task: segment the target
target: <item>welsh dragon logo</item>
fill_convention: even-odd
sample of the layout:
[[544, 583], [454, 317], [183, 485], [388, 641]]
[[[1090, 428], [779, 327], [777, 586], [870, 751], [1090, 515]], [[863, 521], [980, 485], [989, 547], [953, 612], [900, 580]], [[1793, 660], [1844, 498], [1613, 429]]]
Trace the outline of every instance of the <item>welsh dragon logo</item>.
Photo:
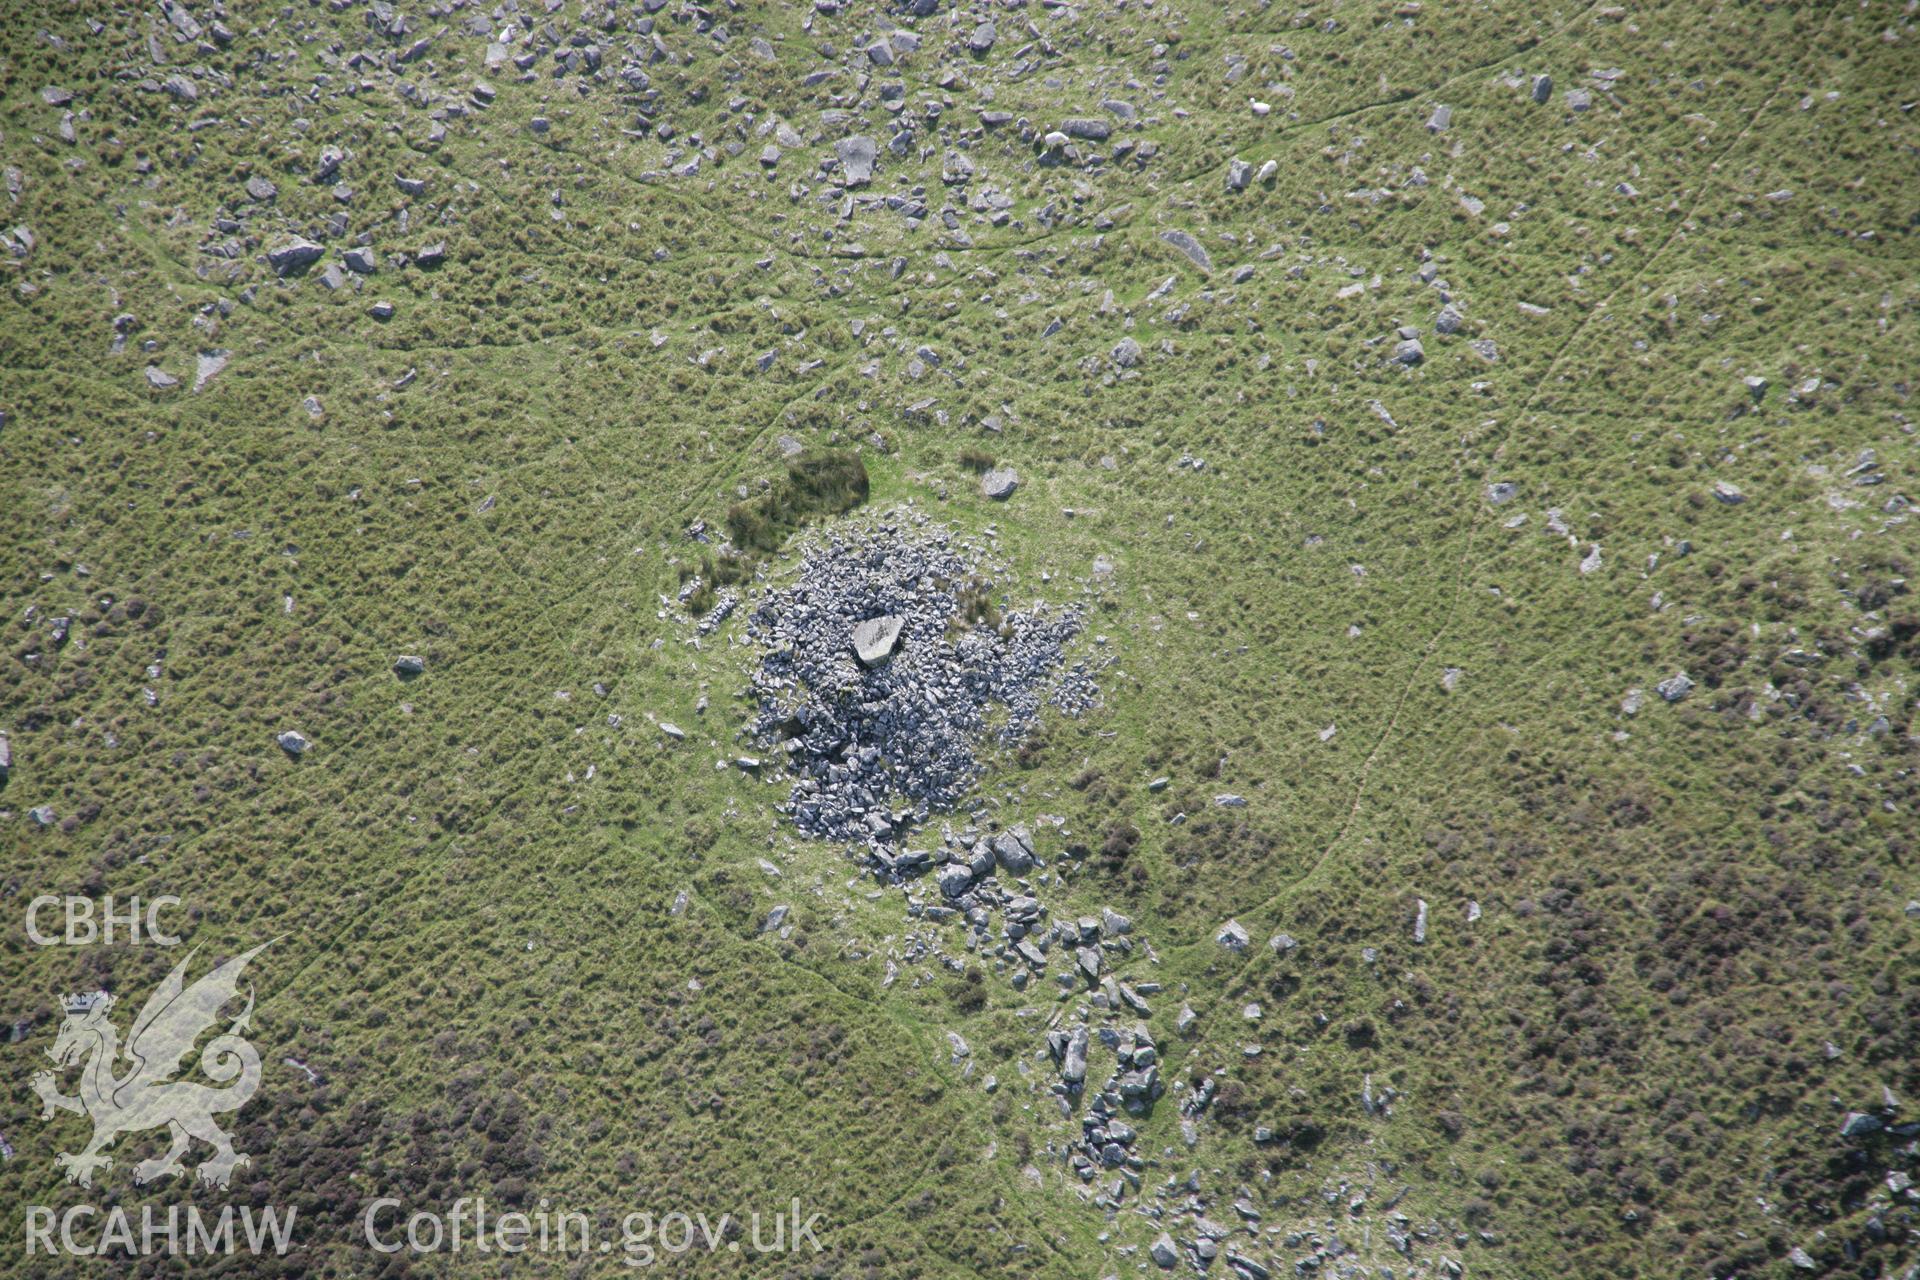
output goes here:
[[[253, 1098], [262, 1077], [258, 1052], [240, 1033], [248, 1028], [254, 1000], [250, 985], [245, 1007], [226, 1030], [209, 1041], [200, 1055], [200, 1070], [224, 1088], [171, 1079], [203, 1031], [217, 1023], [222, 1008], [236, 997], [241, 973], [267, 943], [234, 957], [189, 985], [184, 977], [197, 949], [180, 962], [147, 1000], [131, 1027], [124, 1050], [110, 1016], [116, 1000], [106, 992], [64, 999], [66, 1016], [48, 1056], [63, 1070], [84, 1062], [76, 1098], [59, 1093], [54, 1071], [36, 1073], [31, 1085], [44, 1104], [43, 1118], [52, 1118], [59, 1109], [88, 1116], [96, 1127], [84, 1150], [55, 1156], [68, 1181], [88, 1188], [96, 1169], [111, 1168], [112, 1160], [101, 1152], [122, 1134], [166, 1127], [172, 1143], [166, 1154], [134, 1165], [134, 1181], [141, 1184], [184, 1172], [181, 1160], [196, 1137], [215, 1151], [197, 1166], [199, 1179], [226, 1189], [235, 1169], [251, 1162], [213, 1120], [214, 1115], [236, 1111]], [[119, 1060], [127, 1063], [123, 1075], [114, 1073]]]

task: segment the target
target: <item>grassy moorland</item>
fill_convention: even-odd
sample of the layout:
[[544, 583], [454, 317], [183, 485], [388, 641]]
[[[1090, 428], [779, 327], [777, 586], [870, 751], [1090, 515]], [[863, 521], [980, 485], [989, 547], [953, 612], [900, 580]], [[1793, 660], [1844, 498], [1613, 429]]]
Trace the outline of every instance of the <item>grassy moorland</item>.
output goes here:
[[[1916, 29], [1898, 4], [1069, 4], [187, 3], [140, 7], [84, 0], [17, 11], [1, 33], [0, 720], [14, 758], [0, 797], [5, 876], [0, 1196], [12, 1232], [27, 1204], [217, 1201], [186, 1183], [136, 1189], [126, 1171], [158, 1138], [128, 1135], [92, 1191], [64, 1185], [52, 1157], [86, 1141], [84, 1118], [43, 1119], [31, 1089], [71, 991], [114, 989], [127, 1015], [181, 955], [158, 947], [34, 947], [23, 923], [35, 895], [180, 896], [176, 932], [210, 958], [277, 938], [251, 969], [265, 1082], [235, 1128], [252, 1161], [229, 1197], [301, 1208], [299, 1250], [225, 1264], [229, 1276], [621, 1274], [617, 1259], [372, 1255], [358, 1233], [368, 1198], [765, 1214], [797, 1196], [823, 1215], [820, 1255], [679, 1257], [690, 1274], [897, 1277], [1155, 1275], [1154, 1237], [1195, 1240], [1196, 1208], [1272, 1274], [1659, 1277], [1910, 1276], [1920, 1257], [1911, 1135], [1840, 1136], [1849, 1111], [1910, 1123], [1920, 1105], [1919, 605], [1916, 601]], [[1142, 1187], [1103, 1207], [1064, 1164], [1042, 1033], [1064, 1001], [1007, 973], [775, 814], [782, 786], [739, 770], [747, 662], [738, 617], [699, 634], [717, 568], [744, 592], [790, 568], [799, 529], [854, 503], [994, 538], [1006, 601], [1081, 599], [1105, 704], [995, 758], [978, 803], [996, 822], [1038, 822], [1056, 916], [1127, 913], [1171, 1090], [1141, 1123]], [[6, 1275], [188, 1274], [206, 1263], [29, 1258], [6, 1246]], [[980, 494], [988, 462], [1021, 474], [1004, 504]], [[808, 477], [793, 448], [863, 470]], [[1240, 953], [1213, 940], [1231, 918], [1254, 940]]]

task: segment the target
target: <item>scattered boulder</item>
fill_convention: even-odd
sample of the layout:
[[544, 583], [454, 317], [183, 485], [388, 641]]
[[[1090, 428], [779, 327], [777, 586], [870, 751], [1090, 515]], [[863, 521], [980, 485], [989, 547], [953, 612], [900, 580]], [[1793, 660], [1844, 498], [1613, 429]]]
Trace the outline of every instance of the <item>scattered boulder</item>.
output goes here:
[[1250, 937], [1246, 929], [1235, 920], [1229, 920], [1216, 932], [1214, 940], [1220, 946], [1234, 953], [1243, 952], [1249, 944]]
[[870, 668], [881, 666], [890, 659], [899, 640], [905, 621], [900, 615], [883, 615], [861, 621], [853, 627], [852, 642], [858, 659], [863, 666]]
[[1885, 1127], [1880, 1117], [1868, 1113], [1858, 1112], [1848, 1112], [1844, 1119], [1840, 1131], [1840, 1136], [1851, 1139], [1866, 1138], [1878, 1133]]
[[1175, 1241], [1168, 1233], [1162, 1231], [1149, 1247], [1149, 1255], [1154, 1264], [1164, 1270], [1173, 1268], [1180, 1257]]
[[995, 467], [986, 472], [982, 477], [981, 486], [982, 492], [987, 498], [998, 501], [1003, 501], [1011, 497], [1019, 485], [1020, 480], [1016, 471], [1010, 467]]
[[872, 138], [864, 135], [853, 135], [836, 143], [835, 150], [846, 184], [850, 186], [864, 186], [872, 180], [878, 147]]
[[1071, 1085], [1085, 1081], [1089, 1040], [1087, 1028], [1082, 1025], [1076, 1027], [1068, 1039], [1062, 1060], [1061, 1077]]
[[1680, 672], [1658, 683], [1655, 687], [1655, 691], [1665, 702], [1674, 703], [1687, 697], [1695, 687], [1695, 683], [1685, 672]]
[[201, 350], [197, 355], [195, 377], [192, 386], [193, 392], [199, 392], [226, 367], [231, 358], [231, 352], [225, 349]]
[[277, 276], [284, 278], [302, 271], [321, 258], [325, 251], [322, 246], [300, 237], [295, 238], [267, 251], [268, 264]]
[[1203, 271], [1211, 272], [1213, 266], [1210, 255], [1194, 236], [1183, 230], [1174, 229], [1160, 232], [1160, 239], [1180, 252]]
[[301, 733], [295, 730], [286, 730], [276, 735], [276, 742], [280, 748], [292, 756], [299, 756], [310, 748], [310, 741]]

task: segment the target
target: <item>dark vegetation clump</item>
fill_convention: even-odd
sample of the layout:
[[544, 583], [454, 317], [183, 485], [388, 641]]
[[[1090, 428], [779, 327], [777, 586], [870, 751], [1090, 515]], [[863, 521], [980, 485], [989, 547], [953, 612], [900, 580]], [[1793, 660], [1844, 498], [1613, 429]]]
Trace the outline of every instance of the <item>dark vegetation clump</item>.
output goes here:
[[725, 521], [730, 541], [742, 552], [770, 553], [778, 549], [789, 535], [816, 517], [843, 514], [863, 504], [869, 495], [869, 478], [860, 455], [849, 451], [820, 451], [801, 454], [787, 462], [786, 473], [764, 492], [730, 507]]

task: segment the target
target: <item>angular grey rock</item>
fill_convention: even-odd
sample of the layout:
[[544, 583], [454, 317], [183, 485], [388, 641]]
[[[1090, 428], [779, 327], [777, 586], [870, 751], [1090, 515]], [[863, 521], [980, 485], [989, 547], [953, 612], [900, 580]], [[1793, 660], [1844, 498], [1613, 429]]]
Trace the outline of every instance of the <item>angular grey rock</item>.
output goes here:
[[178, 385], [178, 379], [157, 366], [148, 366], [145, 370], [145, 379], [150, 388], [157, 390], [164, 390], [172, 388]]
[[343, 256], [343, 261], [346, 267], [357, 274], [370, 275], [377, 271], [377, 258], [371, 247], [359, 246], [347, 250]]
[[991, 849], [999, 865], [1013, 875], [1024, 875], [1037, 864], [1030, 836], [1023, 826], [995, 836], [991, 843]]
[[227, 366], [231, 358], [231, 352], [223, 349], [201, 350], [196, 356], [196, 370], [192, 389], [195, 393], [200, 391]]
[[993, 46], [997, 37], [995, 24], [990, 20], [979, 22], [969, 37], [968, 46], [971, 52], [978, 55], [987, 53]]
[[870, 668], [882, 665], [890, 659], [898, 642], [905, 620], [899, 615], [884, 615], [858, 622], [852, 630], [852, 642], [857, 657], [863, 666]]
[[1854, 1139], [1870, 1136], [1884, 1129], [1884, 1122], [1878, 1117], [1868, 1113], [1850, 1112], [1844, 1118], [1840, 1131], [1841, 1137]]
[[1251, 163], [1236, 157], [1230, 162], [1225, 183], [1230, 191], [1244, 191], [1252, 180], [1254, 170]]
[[1131, 368], [1138, 364], [1142, 354], [1142, 349], [1137, 341], [1130, 336], [1123, 339], [1112, 348], [1110, 356], [1114, 364], [1122, 368]]
[[1715, 499], [1726, 505], [1738, 505], [1746, 500], [1746, 495], [1738, 488], [1729, 482], [1717, 480], [1711, 488]]
[[1445, 131], [1450, 127], [1451, 119], [1451, 108], [1446, 105], [1438, 105], [1434, 109], [1427, 121], [1425, 127], [1429, 132], [1437, 133]]
[[414, 655], [401, 655], [392, 663], [392, 669], [399, 675], [405, 677], [421, 675], [425, 669], [425, 661], [422, 656]]
[[1068, 1040], [1062, 1060], [1062, 1078], [1071, 1084], [1083, 1081], [1086, 1075], [1089, 1040], [1087, 1028], [1082, 1025], [1075, 1028]]
[[1178, 1248], [1170, 1235], [1163, 1231], [1153, 1242], [1149, 1249], [1149, 1256], [1156, 1266], [1164, 1270], [1173, 1268], [1179, 1257]]
[[1670, 703], [1679, 701], [1688, 696], [1694, 687], [1694, 682], [1686, 673], [1680, 672], [1654, 686], [1656, 693], [1664, 700]]
[[1236, 920], [1228, 920], [1216, 933], [1214, 939], [1217, 944], [1230, 951], [1238, 953], [1244, 951], [1250, 940], [1248, 933]]
[[1413, 941], [1417, 944], [1424, 944], [1427, 936], [1429, 911], [1428, 904], [1423, 898], [1417, 901], [1416, 914], [1413, 929]]
[[256, 202], [271, 202], [277, 195], [277, 187], [272, 181], [260, 175], [256, 175], [247, 179], [244, 187], [249, 199]]
[[971, 871], [964, 863], [949, 863], [936, 874], [936, 880], [943, 894], [950, 898], [957, 898], [966, 893], [971, 886], [973, 878]]
[[302, 270], [321, 258], [325, 251], [323, 247], [299, 236], [267, 251], [268, 264], [278, 277], [284, 277]]
[[1532, 100], [1536, 103], [1541, 104], [1547, 103], [1551, 98], [1553, 87], [1553, 81], [1551, 76], [1547, 74], [1538, 74], [1533, 77], [1530, 91]]
[[995, 467], [986, 472], [981, 481], [982, 494], [990, 499], [1004, 501], [1014, 493], [1020, 482], [1017, 472], [1012, 467]]
[[1393, 362], [1409, 367], [1420, 364], [1424, 359], [1424, 348], [1417, 338], [1409, 338], [1398, 343], [1395, 347], [1391, 358]]
[[57, 819], [56, 811], [49, 805], [41, 805], [29, 809], [27, 816], [38, 827], [45, 828], [53, 826]]
[[872, 180], [877, 152], [877, 146], [873, 139], [864, 135], [853, 135], [835, 144], [835, 151], [847, 185], [852, 186], [866, 185]]
[[1441, 309], [1436, 318], [1434, 327], [1437, 332], [1443, 335], [1450, 335], [1457, 332], [1464, 324], [1464, 317], [1451, 303]]
[[278, 734], [275, 739], [277, 744], [290, 755], [300, 755], [310, 747], [310, 742], [303, 734], [294, 730], [287, 730]]
[[1111, 136], [1111, 127], [1106, 121], [1095, 118], [1069, 118], [1061, 122], [1060, 130], [1071, 138], [1100, 142], [1105, 141]]
[[414, 263], [424, 268], [434, 268], [443, 264], [446, 256], [446, 247], [444, 242], [436, 242], [422, 247], [415, 256]]
[[1160, 232], [1160, 237], [1163, 241], [1178, 250], [1204, 271], [1211, 272], [1213, 266], [1209, 252], [1188, 232], [1175, 229]]

